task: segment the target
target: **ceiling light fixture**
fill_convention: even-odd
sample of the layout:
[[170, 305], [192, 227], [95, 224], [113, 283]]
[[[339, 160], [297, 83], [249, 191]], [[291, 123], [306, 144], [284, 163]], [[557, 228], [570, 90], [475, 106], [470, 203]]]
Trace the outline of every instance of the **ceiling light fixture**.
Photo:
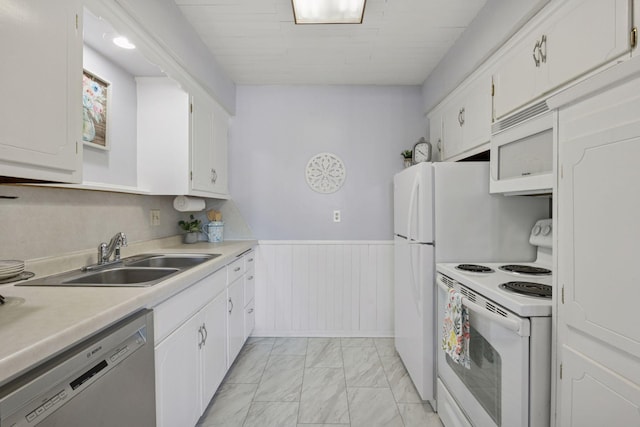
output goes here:
[[291, 0], [293, 8], [294, 18], [296, 24], [362, 24], [363, 18], [366, 0]]
[[117, 46], [124, 49], [135, 49], [136, 46], [127, 39], [127, 38], [123, 36], [113, 37], [113, 43]]

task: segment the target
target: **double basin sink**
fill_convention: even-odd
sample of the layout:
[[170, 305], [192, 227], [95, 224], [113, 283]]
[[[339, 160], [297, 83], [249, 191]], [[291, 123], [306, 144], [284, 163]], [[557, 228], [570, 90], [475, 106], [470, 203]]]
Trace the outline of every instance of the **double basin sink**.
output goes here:
[[147, 254], [124, 258], [119, 262], [103, 266], [94, 266], [90, 269], [84, 270], [75, 270], [22, 283], [16, 286], [86, 286], [109, 287], [146, 287], [154, 285], [171, 276], [220, 256], [220, 254]]

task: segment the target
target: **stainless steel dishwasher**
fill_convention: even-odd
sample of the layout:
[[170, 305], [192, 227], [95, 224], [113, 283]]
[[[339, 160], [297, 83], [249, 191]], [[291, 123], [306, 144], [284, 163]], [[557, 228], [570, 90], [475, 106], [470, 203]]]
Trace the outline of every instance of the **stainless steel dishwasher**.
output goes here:
[[155, 379], [152, 311], [145, 310], [135, 314], [75, 346], [69, 350], [0, 388], [0, 427], [27, 426], [53, 427], [116, 426], [155, 426], [156, 417], [155, 404]]

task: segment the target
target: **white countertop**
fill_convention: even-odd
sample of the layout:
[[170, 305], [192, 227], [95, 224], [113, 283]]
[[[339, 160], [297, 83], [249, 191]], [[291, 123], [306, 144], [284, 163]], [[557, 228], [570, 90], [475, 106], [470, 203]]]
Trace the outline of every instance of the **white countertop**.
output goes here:
[[[7, 304], [0, 306], [0, 386], [40, 363], [60, 353], [66, 349], [132, 313], [144, 308], [151, 308], [236, 259], [238, 255], [257, 245], [255, 240], [231, 241], [216, 244], [203, 242], [194, 244], [177, 244], [153, 248], [149, 244], [145, 244], [146, 253], [219, 253], [221, 256], [187, 270], [153, 286], [144, 288], [120, 287], [101, 288], [97, 287], [64, 287], [0, 285], [0, 294], [7, 298]], [[126, 252], [123, 257], [135, 254]]]

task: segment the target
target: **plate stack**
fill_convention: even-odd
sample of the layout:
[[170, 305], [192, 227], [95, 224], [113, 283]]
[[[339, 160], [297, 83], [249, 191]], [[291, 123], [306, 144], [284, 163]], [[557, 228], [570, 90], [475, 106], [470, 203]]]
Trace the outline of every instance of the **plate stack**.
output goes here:
[[12, 260], [0, 260], [0, 280], [4, 280], [13, 278], [22, 274], [25, 268], [24, 261]]

